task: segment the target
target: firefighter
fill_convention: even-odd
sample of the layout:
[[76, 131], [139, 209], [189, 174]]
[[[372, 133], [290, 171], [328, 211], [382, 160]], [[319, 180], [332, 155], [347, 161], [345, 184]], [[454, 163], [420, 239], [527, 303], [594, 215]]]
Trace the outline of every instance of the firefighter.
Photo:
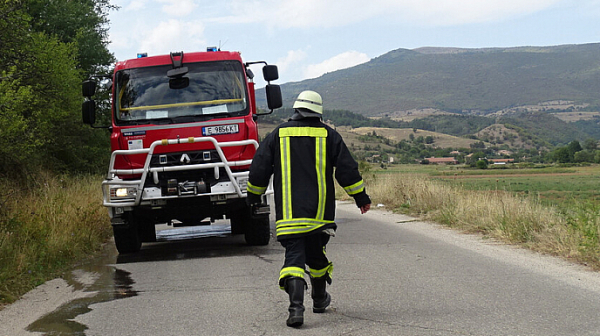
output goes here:
[[334, 221], [335, 211], [335, 200], [334, 177], [347, 193], [354, 198], [356, 204], [362, 213], [366, 213], [370, 208], [371, 201], [366, 192], [357, 162], [353, 159], [340, 134], [322, 122], [322, 97], [315, 91], [303, 91], [297, 98], [293, 106], [294, 112], [290, 120], [280, 125], [263, 140], [255, 155], [251, 166], [247, 188], [249, 205], [253, 206], [261, 203], [261, 195], [266, 191], [270, 178], [274, 174], [273, 180], [276, 211], [276, 229], [277, 239], [285, 249], [285, 262], [280, 272], [279, 283], [280, 288], [286, 291], [290, 298], [289, 315], [286, 324], [291, 327], [298, 327], [303, 324], [304, 302], [304, 291], [308, 287], [304, 277], [305, 272], [309, 274], [314, 313], [324, 313], [331, 301], [331, 296], [326, 290], [326, 285], [331, 284], [333, 265], [328, 259], [325, 253], [327, 243], [338, 227]]

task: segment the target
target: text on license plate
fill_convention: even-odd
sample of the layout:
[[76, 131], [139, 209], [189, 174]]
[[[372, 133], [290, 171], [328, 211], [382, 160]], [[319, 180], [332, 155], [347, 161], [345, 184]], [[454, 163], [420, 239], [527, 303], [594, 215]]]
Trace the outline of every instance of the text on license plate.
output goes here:
[[238, 133], [239, 131], [239, 125], [235, 124], [231, 125], [227, 125], [215, 126], [203, 127], [202, 130], [202, 135], [205, 136], [216, 135], [225, 134], [229, 134]]

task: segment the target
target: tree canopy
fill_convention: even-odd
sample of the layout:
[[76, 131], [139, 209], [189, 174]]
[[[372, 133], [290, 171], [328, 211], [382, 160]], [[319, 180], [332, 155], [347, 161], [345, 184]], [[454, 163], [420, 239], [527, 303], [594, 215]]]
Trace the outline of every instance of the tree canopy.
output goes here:
[[81, 81], [100, 69], [107, 69], [115, 59], [107, 48], [107, 11], [113, 8], [106, 0], [63, 1], [59, 0], [3, 0], [0, 4], [0, 100], [0, 127], [3, 135], [0, 139], [0, 174], [5, 175], [41, 166], [50, 170], [86, 171], [104, 169], [108, 150], [108, 134], [86, 128], [81, 122]]

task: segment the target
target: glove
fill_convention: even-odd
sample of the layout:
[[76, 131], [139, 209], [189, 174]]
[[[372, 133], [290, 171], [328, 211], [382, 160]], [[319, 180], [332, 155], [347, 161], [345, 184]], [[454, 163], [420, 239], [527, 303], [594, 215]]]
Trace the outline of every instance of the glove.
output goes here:
[[257, 195], [249, 192], [247, 193], [246, 204], [250, 207], [259, 205], [262, 203], [262, 199], [260, 195]]
[[363, 191], [363, 192], [360, 193], [353, 196], [357, 207], [362, 208], [362, 207], [368, 205], [366, 204], [371, 204], [371, 200], [367, 193]]

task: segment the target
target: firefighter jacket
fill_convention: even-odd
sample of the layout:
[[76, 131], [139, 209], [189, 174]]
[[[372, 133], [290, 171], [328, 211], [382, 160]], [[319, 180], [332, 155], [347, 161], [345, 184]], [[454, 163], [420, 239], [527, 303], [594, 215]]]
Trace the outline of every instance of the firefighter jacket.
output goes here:
[[335, 211], [335, 200], [334, 177], [347, 193], [354, 198], [358, 207], [371, 203], [366, 193], [362, 178], [359, 172], [357, 163], [353, 158], [338, 132], [321, 122], [319, 118], [305, 118], [298, 120], [291, 120], [280, 125], [262, 141], [252, 161], [247, 188], [249, 198], [263, 194], [267, 189], [271, 175], [274, 175], [273, 183], [276, 208], [276, 231], [278, 240], [298, 237], [328, 229], [337, 229], [334, 221]]

